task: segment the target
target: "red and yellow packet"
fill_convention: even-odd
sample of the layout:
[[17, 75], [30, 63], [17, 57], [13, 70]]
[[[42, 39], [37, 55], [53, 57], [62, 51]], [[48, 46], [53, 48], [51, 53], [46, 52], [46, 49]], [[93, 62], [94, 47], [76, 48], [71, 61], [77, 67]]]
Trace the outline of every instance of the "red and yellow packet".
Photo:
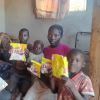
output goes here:
[[31, 65], [31, 67], [27, 67], [27, 70], [31, 72], [33, 74], [40, 78], [41, 74], [41, 66], [43, 66], [39, 63], [33, 60], [30, 61], [34, 64]]
[[58, 77], [56, 78], [61, 78], [62, 75], [64, 75], [68, 77], [69, 76], [68, 73], [68, 63], [67, 58], [60, 55], [54, 54], [52, 56], [52, 64], [53, 76]]
[[42, 58], [42, 63], [41, 72], [42, 74], [47, 73], [48, 73], [47, 69], [51, 68], [52, 62], [51, 60], [44, 58]]
[[10, 60], [15, 60], [26, 61], [25, 52], [26, 47], [27, 49], [27, 45], [26, 44], [14, 43], [10, 43], [10, 46], [13, 48], [9, 51], [11, 55], [10, 58]]

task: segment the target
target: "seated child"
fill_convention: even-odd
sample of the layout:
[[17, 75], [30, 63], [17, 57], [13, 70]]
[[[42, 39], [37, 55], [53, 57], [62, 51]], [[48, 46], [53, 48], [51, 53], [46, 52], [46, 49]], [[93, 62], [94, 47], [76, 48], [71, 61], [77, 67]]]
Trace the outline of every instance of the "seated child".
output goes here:
[[10, 76], [10, 72], [12, 68], [15, 64], [15, 63], [16, 62], [12, 61], [9, 60], [10, 56], [9, 52], [10, 46], [10, 40], [13, 41], [15, 41], [15, 39], [8, 34], [2, 33], [2, 35], [0, 35], [1, 42], [0, 43], [0, 78], [1, 76], [4, 80], [8, 80]]
[[[27, 65], [24, 65], [26, 64], [22, 61], [16, 61], [16, 64], [14, 68], [13, 69], [13, 73], [12, 73], [7, 87], [6, 90], [13, 94], [15, 89], [18, 88], [19, 88], [19, 90], [23, 95], [24, 96], [29, 88], [30, 88], [31, 84], [31, 79], [30, 78], [31, 74], [27, 71]], [[27, 43], [29, 36], [29, 31], [26, 29], [21, 29], [19, 32], [19, 42], [23, 44], [27, 44]]]
[[[82, 67], [85, 67], [85, 62], [86, 58], [84, 52], [80, 51], [82, 50], [75, 49], [73, 49], [69, 51], [68, 55], [68, 59], [69, 73], [69, 78], [65, 76], [61, 76], [63, 77], [60, 79], [59, 79], [52, 77], [53, 73], [52, 74], [52, 69], [47, 70], [50, 72], [48, 73], [49, 79], [49, 85], [48, 85], [53, 93], [57, 93], [58, 95], [57, 100], [88, 100], [93, 97], [94, 97], [94, 92], [90, 78], [87, 76], [81, 71]], [[47, 82], [44, 83], [48, 84]]]

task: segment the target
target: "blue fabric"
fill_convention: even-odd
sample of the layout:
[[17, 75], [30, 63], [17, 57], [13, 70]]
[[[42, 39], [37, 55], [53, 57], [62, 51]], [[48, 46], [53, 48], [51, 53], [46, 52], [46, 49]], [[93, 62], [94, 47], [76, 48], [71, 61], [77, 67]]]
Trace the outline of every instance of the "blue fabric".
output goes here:
[[1, 91], [0, 92], [0, 100], [10, 100], [11, 98], [11, 93], [9, 91], [3, 90]]

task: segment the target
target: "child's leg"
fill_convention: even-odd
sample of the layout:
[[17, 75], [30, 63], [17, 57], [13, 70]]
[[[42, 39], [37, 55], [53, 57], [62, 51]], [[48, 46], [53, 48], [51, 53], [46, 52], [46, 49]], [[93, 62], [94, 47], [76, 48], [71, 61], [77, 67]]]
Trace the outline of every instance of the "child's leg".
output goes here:
[[11, 93], [16, 89], [19, 79], [15, 74], [12, 74], [9, 81], [8, 85], [6, 89], [8, 91]]
[[27, 78], [25, 79], [21, 79], [21, 81], [19, 85], [19, 89], [23, 96], [24, 96], [30, 87], [31, 85], [31, 80]]
[[22, 97], [22, 93], [19, 93], [19, 94], [15, 100], [23, 100]]
[[34, 81], [33, 85], [30, 87], [23, 99], [24, 100], [38, 100], [38, 99], [40, 96], [39, 91], [37, 87], [40, 87], [38, 81], [37, 77]]
[[[29, 88], [29, 89], [26, 94], [24, 98], [22, 99], [25, 100], [38, 100], [38, 97], [35, 92], [37, 92], [38, 91], [34, 88], [36, 88], [34, 84]], [[35, 90], [36, 90], [37, 91], [35, 91]]]

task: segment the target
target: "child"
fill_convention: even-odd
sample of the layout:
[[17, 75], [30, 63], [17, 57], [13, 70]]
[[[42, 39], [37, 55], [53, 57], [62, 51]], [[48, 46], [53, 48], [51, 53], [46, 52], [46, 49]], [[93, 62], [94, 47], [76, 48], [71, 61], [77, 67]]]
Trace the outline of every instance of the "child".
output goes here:
[[[48, 39], [50, 43], [50, 46], [49, 46], [45, 48], [44, 47], [44, 52], [43, 50], [45, 58], [50, 59], [51, 61], [52, 55], [53, 54], [57, 54], [65, 56], [67, 56], [68, 53], [71, 48], [70, 47], [60, 43], [60, 41], [63, 35], [63, 30], [62, 26], [58, 25], [54, 25], [50, 26], [50, 27], [48, 31]], [[40, 81], [39, 83], [40, 79], [39, 81], [35, 81], [35, 82], [32, 86], [31, 88], [33, 92], [29, 92], [31, 93], [28, 92], [24, 98], [24, 100], [56, 100], [56, 95], [54, 95], [52, 94], [50, 89], [44, 84], [45, 85], [40, 84]], [[35, 91], [37, 91], [38, 89], [39, 93], [38, 91], [36, 95], [36, 92], [34, 94], [34, 90]], [[38, 86], [36, 85], [39, 84], [38, 87], [38, 88], [34, 86]], [[47, 80], [46, 78], [43, 80]]]
[[58, 54], [63, 56], [67, 56], [67, 55], [69, 51], [70, 49], [71, 51], [71, 47], [68, 46], [60, 43], [60, 41], [63, 36], [63, 30], [62, 26], [58, 25], [54, 25], [50, 26], [50, 27], [48, 31], [48, 37], [47, 35], [48, 39], [48, 40], [50, 44], [50, 46], [44, 48], [44, 54], [45, 58], [50, 59], [51, 61], [52, 57], [52, 54]]
[[41, 63], [42, 57], [44, 57], [43, 51], [44, 45], [42, 41], [38, 40], [36, 40], [33, 45], [33, 51], [29, 53], [29, 56], [27, 60], [27, 63], [30, 63], [32, 59], [33, 60], [34, 60], [40, 63]]
[[[50, 90], [48, 90], [47, 86], [39, 79], [35, 77], [37, 76], [33, 75], [34, 81], [33, 85], [31, 87], [28, 91], [23, 99], [24, 100], [53, 100], [55, 99], [51, 99], [54, 98], [52, 96], [54, 95], [51, 93], [50, 94]], [[29, 58], [28, 56], [27, 62], [31, 61], [29, 60], [34, 60], [41, 63], [42, 57], [44, 56], [42, 52], [43, 50], [44, 45], [42, 41], [38, 40], [34, 42], [33, 51], [33, 53], [29, 53]], [[45, 96], [45, 99], [43, 96], [45, 93], [47, 96]], [[49, 98], [47, 97], [50, 96], [51, 98], [47, 99]]]
[[[23, 95], [24, 96], [29, 88], [30, 88], [31, 83], [30, 76], [31, 76], [29, 72], [27, 70], [27, 65], [25, 65], [23, 61], [16, 61], [16, 64], [13, 70], [13, 72], [10, 78], [9, 83], [6, 90], [10, 92], [10, 93], [14, 93], [14, 90], [17, 88], [19, 88], [20, 91]], [[19, 42], [23, 44], [27, 44], [27, 42], [29, 38], [29, 31], [26, 29], [21, 29], [19, 32]]]
[[48, 75], [50, 79], [49, 81], [50, 83], [49, 82], [49, 87], [50, 87], [52, 92], [55, 93], [59, 94], [58, 95], [58, 96], [57, 100], [88, 100], [93, 97], [94, 97], [94, 90], [93, 90], [91, 81], [89, 77], [87, 76], [81, 71], [82, 67], [86, 66], [85, 65], [85, 58], [86, 60], [84, 52], [80, 51], [82, 50], [75, 49], [73, 49], [69, 51], [68, 57], [69, 73], [69, 78], [65, 76], [62, 76], [61, 80], [56, 78], [53, 78], [52, 75], [52, 69], [47, 70], [49, 71]]
[[[32, 49], [30, 53], [29, 51], [29, 57], [27, 57], [27, 59], [26, 63], [29, 67], [31, 63], [31, 60], [33, 60], [37, 62], [41, 63], [42, 57], [44, 57], [43, 51], [44, 45], [42, 41], [40, 40], [36, 40], [33, 45], [33, 51]], [[33, 91], [31, 86], [26, 95], [27, 96], [28, 94], [28, 98], [32, 96], [29, 94], [33, 93]], [[16, 99], [17, 100], [21, 100], [22, 98], [22, 94], [20, 93]], [[37, 77], [35, 75], [31, 73], [32, 75], [32, 79], [33, 83], [32, 81], [33, 84], [34, 80], [37, 80], [35, 78]], [[33, 94], [33, 95], [34, 95], [35, 94]]]

